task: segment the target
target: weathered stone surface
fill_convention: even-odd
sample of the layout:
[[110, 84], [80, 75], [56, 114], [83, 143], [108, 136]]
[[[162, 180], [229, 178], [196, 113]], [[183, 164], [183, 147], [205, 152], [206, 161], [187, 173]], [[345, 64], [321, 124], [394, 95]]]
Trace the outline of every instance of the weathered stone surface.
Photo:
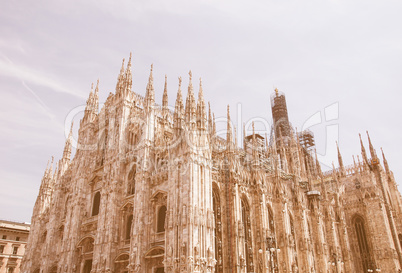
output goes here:
[[152, 69], [144, 98], [132, 91], [131, 56], [127, 68], [123, 65], [119, 75], [115, 94], [111, 93], [100, 112], [98, 98], [99, 86], [91, 90], [84, 116], [79, 125], [78, 147], [74, 157], [70, 161], [72, 145], [70, 137], [55, 171], [50, 166], [46, 169], [32, 216], [32, 226], [22, 272], [63, 272], [78, 273], [101, 272], [362, 272], [379, 269], [383, 272], [398, 272], [402, 261], [400, 239], [402, 240], [401, 197], [384, 157], [384, 169], [380, 164], [370, 142], [371, 161], [362, 146], [362, 162], [345, 168], [339, 152], [339, 168], [323, 174], [309, 146], [309, 135], [296, 135], [288, 123], [285, 97], [275, 101], [275, 96], [282, 96], [277, 90], [273, 95], [274, 121], [279, 120], [270, 141], [254, 132], [243, 139], [243, 148], [237, 147], [237, 135], [233, 133], [228, 110], [227, 140], [217, 137], [215, 123], [211, 110], [207, 115], [201, 84], [197, 102], [194, 94], [191, 71], [185, 104], [181, 92], [181, 77], [174, 112], [168, 109], [166, 84], [161, 107], [155, 103]]

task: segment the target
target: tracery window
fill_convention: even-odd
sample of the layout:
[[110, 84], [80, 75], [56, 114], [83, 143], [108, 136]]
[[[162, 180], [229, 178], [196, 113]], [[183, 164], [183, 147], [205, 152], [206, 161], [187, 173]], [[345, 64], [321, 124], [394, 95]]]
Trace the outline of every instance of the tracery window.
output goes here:
[[163, 205], [158, 209], [157, 220], [157, 232], [164, 232], [165, 230], [165, 225], [166, 213], [167, 209], [165, 205]]
[[223, 265], [222, 244], [222, 230], [221, 213], [221, 209], [219, 193], [218, 194], [217, 190], [213, 190], [213, 205], [215, 228], [215, 258], [217, 262], [216, 264], [215, 271], [217, 273], [222, 273], [223, 271]]
[[364, 219], [360, 216], [356, 216], [354, 219], [354, 225], [356, 233], [362, 263], [363, 269], [364, 272], [368, 272], [368, 269], [373, 269], [371, 268], [370, 267], [371, 263], [371, 259], [369, 247], [367, 238], [366, 233]]
[[250, 214], [250, 210], [247, 202], [243, 199], [241, 201], [241, 212], [242, 220], [244, 235], [244, 243], [245, 257], [246, 272], [254, 272], [253, 254], [252, 239], [251, 225]]
[[100, 198], [101, 196], [99, 191], [95, 193], [93, 200], [92, 212], [92, 216], [95, 216], [99, 214], [100, 202]]

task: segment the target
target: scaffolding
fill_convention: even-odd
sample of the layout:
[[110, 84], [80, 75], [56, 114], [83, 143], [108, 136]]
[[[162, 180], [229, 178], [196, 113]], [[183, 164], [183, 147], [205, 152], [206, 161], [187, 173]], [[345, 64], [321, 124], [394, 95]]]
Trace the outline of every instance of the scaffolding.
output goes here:
[[289, 137], [291, 134], [290, 126], [289, 122], [286, 102], [286, 98], [284, 94], [284, 93], [278, 91], [278, 89], [275, 89], [275, 94], [274, 92], [271, 96], [271, 105], [273, 121], [275, 136], [278, 139], [280, 136], [285, 137]]
[[299, 133], [298, 134], [299, 142], [302, 147], [307, 151], [311, 151], [314, 146], [315, 148], [315, 143], [314, 136], [313, 132], [309, 130], [305, 130]]

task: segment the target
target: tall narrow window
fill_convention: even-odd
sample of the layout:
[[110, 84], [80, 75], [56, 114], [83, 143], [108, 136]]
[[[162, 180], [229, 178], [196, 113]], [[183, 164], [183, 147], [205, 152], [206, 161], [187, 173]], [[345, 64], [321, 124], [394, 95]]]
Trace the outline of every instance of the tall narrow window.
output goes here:
[[246, 266], [246, 272], [254, 272], [252, 246], [251, 222], [250, 219], [250, 211], [247, 203], [245, 200], [241, 200], [241, 208], [242, 218], [244, 233], [244, 243]]
[[15, 256], [18, 252], [18, 247], [13, 247], [13, 253]]
[[298, 266], [297, 251], [296, 238], [294, 224], [292, 216], [289, 214], [290, 235], [290, 246], [292, 250], [292, 259], [291, 257], [292, 265], [292, 270], [297, 270], [295, 269], [299, 267]]
[[398, 237], [401, 249], [402, 249], [402, 234], [399, 234]]
[[220, 199], [219, 194], [215, 189], [213, 192], [213, 208], [214, 212], [215, 228], [215, 258], [217, 262], [216, 264], [215, 271], [217, 273], [222, 273], [223, 271], [223, 265], [222, 244], [222, 233], [221, 214]]
[[128, 240], [131, 238], [131, 228], [133, 220], [133, 216], [132, 214], [127, 217], [126, 228], [126, 234], [125, 239]]
[[357, 239], [359, 247], [362, 263], [363, 268], [363, 272], [368, 272], [368, 269], [373, 269], [371, 268], [370, 268], [371, 260], [370, 253], [366, 234], [363, 217], [357, 216], [354, 220], [354, 224], [356, 232]]
[[93, 216], [95, 216], [99, 214], [100, 202], [100, 192], [96, 192], [93, 200], [92, 215]]
[[272, 211], [270, 207], [268, 205], [268, 227], [270, 235], [273, 236], [275, 235], [275, 230], [274, 219]]
[[90, 273], [92, 269], [92, 259], [88, 260], [86, 260], [84, 264], [83, 273]]
[[128, 179], [127, 184], [128, 182], [127, 190], [127, 194], [130, 195], [134, 194], [135, 192], [135, 184], [136, 168], [136, 164], [134, 164], [134, 165], [130, 172], [128, 176]]
[[165, 225], [166, 213], [167, 209], [166, 206], [161, 206], [158, 211], [157, 226], [157, 232], [164, 232], [165, 230]]

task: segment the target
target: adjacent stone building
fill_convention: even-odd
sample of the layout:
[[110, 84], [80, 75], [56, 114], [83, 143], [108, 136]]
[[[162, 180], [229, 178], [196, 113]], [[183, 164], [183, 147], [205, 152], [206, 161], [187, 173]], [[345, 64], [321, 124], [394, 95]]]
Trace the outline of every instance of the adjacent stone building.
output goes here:
[[30, 224], [26, 223], [13, 222], [13, 221], [0, 220], [0, 273], [20, 273], [20, 268], [21, 262], [24, 255], [29, 232], [30, 228]]
[[67, 139], [62, 157], [53, 171], [53, 163], [46, 168], [32, 217], [32, 226], [22, 272], [39, 273], [142, 272], [151, 273], [174, 272], [214, 272], [218, 273], [247, 272], [399, 272], [402, 264], [401, 246], [402, 234], [401, 197], [392, 173], [383, 154], [383, 166], [370, 140], [368, 156], [362, 143], [361, 155], [353, 165], [345, 167], [338, 148], [339, 168], [323, 173], [314, 153], [314, 139], [310, 132], [296, 133], [289, 123], [285, 95], [276, 90], [271, 97], [274, 126], [270, 136], [262, 136], [253, 130], [248, 135], [243, 128], [242, 139], [238, 139], [227, 107], [227, 139], [217, 136], [214, 117], [204, 100], [201, 81], [197, 100], [195, 96], [191, 71], [185, 101], [182, 94], [182, 81], [180, 77], [174, 110], [169, 110], [167, 84], [163, 92], [162, 105], [156, 104], [152, 68], [144, 97], [132, 91], [131, 56], [126, 68], [123, 64], [117, 80], [115, 93], [110, 93], [100, 112], [98, 99], [99, 85], [90, 91], [84, 116], [79, 125], [78, 147], [71, 161], [72, 135]]

